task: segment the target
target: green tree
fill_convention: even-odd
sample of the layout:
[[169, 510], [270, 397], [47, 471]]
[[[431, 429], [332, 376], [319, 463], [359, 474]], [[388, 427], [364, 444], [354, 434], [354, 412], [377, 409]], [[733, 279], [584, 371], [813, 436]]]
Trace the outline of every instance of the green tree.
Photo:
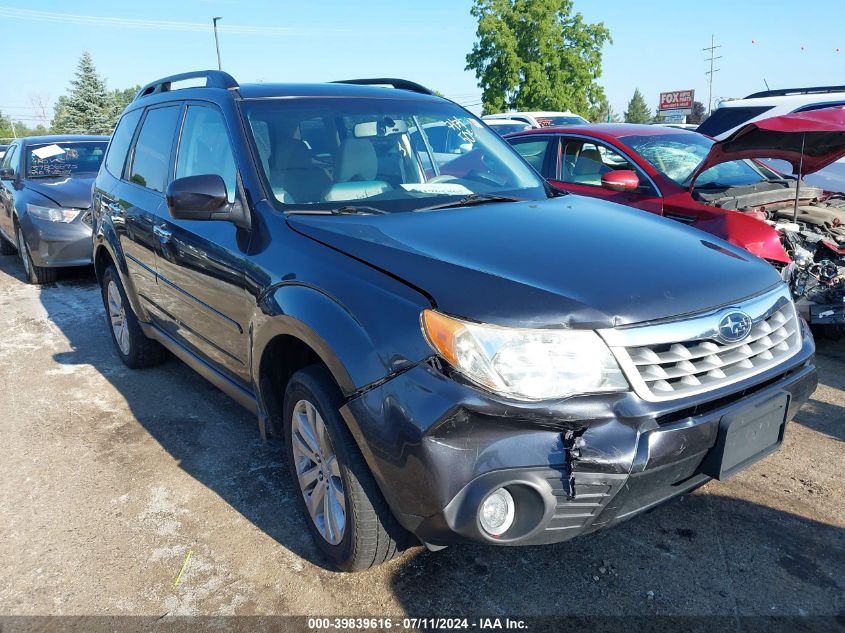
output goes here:
[[626, 110], [624, 114], [624, 121], [627, 123], [637, 123], [642, 124], [651, 122], [653, 117], [651, 112], [642, 94], [639, 89], [635, 89], [634, 95], [629, 102]]
[[466, 69], [474, 71], [481, 87], [483, 113], [498, 113], [509, 109], [526, 110], [568, 110], [591, 116], [605, 99], [603, 88], [595, 82], [601, 76], [602, 46], [611, 40], [610, 33], [603, 23], [587, 24], [580, 13], [573, 13], [573, 0], [475, 0], [470, 13], [478, 20], [477, 40], [467, 58]]
[[686, 116], [686, 122], [692, 124], [702, 124], [707, 117], [706, 109], [703, 103], [698, 101], [694, 101], [691, 114]]
[[106, 83], [98, 74], [90, 54], [86, 51], [81, 55], [75, 76], [71, 81], [69, 95], [58, 98], [51, 127], [55, 133], [85, 134], [110, 134], [113, 126], [114, 106], [106, 87]]
[[4, 142], [10, 139], [14, 138], [13, 123], [9, 117], [5, 115], [0, 112], [0, 141]]
[[125, 108], [134, 98], [142, 86], [135, 86], [134, 88], [120, 89], [114, 89], [109, 93], [109, 97], [111, 105], [111, 111], [110, 124], [113, 129], [115, 127], [120, 116]]
[[597, 123], [606, 123], [608, 122], [617, 123], [621, 122], [621, 118], [619, 114], [615, 112], [610, 104], [605, 100], [603, 104], [595, 109], [595, 111], [590, 113], [590, 121]]

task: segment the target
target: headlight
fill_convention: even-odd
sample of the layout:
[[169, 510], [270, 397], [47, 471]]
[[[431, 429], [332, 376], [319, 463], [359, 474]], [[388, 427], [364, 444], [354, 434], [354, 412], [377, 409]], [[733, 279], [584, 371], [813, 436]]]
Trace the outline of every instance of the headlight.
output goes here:
[[79, 209], [46, 207], [30, 204], [26, 204], [27, 212], [36, 218], [53, 222], [70, 223], [80, 214], [81, 210]]
[[514, 398], [526, 400], [539, 400], [561, 398], [576, 394], [628, 390], [628, 385], [608, 347], [595, 332], [584, 330], [552, 329], [519, 329], [472, 323], [453, 318], [431, 310], [424, 310], [422, 316], [423, 329], [432, 347], [458, 371], [474, 382], [495, 392]]

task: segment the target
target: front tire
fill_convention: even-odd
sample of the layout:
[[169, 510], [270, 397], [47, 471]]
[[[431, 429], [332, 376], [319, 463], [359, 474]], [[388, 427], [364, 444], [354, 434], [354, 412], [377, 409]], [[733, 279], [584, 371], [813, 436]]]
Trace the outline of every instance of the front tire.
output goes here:
[[30, 255], [21, 226], [17, 225], [18, 252], [24, 267], [25, 275], [28, 283], [35, 285], [41, 285], [55, 282], [57, 276], [57, 272], [55, 268], [48, 268], [35, 265]]
[[102, 276], [101, 285], [102, 296], [110, 327], [111, 336], [117, 352], [124, 364], [131, 369], [137, 369], [149, 367], [159, 364], [166, 358], [166, 351], [158, 342], [148, 338], [143, 332], [129, 302], [118, 274], [113, 265], [109, 265]]
[[294, 484], [299, 490], [298, 501], [309, 529], [319, 549], [334, 566], [343, 571], [361, 571], [386, 562], [398, 554], [408, 535], [395, 520], [357, 446], [339, 413], [342, 397], [329, 372], [323, 366], [315, 365], [298, 372], [291, 378], [286, 389], [284, 411], [284, 432], [287, 457]]

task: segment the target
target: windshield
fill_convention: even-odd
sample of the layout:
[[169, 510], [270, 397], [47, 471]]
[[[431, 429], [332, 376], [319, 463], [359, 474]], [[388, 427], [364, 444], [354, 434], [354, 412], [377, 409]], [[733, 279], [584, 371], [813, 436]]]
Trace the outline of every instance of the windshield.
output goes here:
[[490, 125], [491, 129], [501, 136], [530, 129], [532, 127], [524, 123], [518, 122], [517, 123], [497, 124]]
[[587, 124], [589, 122], [582, 117], [575, 115], [567, 115], [565, 116], [539, 116], [535, 117], [538, 123], [542, 127], [551, 127], [573, 125]]
[[[649, 136], [631, 136], [619, 138], [623, 143], [635, 151], [662, 174], [679, 184], [684, 185], [698, 166], [708, 154], [714, 141], [706, 136], [694, 133], [664, 134]], [[708, 169], [696, 178], [696, 188], [707, 187], [728, 187], [750, 185], [767, 180], [749, 161], [739, 160], [718, 164]]]
[[102, 162], [108, 143], [107, 141], [91, 141], [77, 142], [61, 142], [26, 146], [26, 178], [41, 178], [70, 177], [96, 174]]
[[461, 199], [472, 194], [511, 196], [521, 199], [539, 199], [547, 196], [542, 179], [497, 135], [464, 110], [450, 103], [392, 99], [357, 99], [304, 98], [280, 100], [268, 99], [245, 100], [241, 106], [252, 133], [259, 160], [278, 206], [284, 210], [329, 209], [358, 204], [389, 212], [409, 211]]

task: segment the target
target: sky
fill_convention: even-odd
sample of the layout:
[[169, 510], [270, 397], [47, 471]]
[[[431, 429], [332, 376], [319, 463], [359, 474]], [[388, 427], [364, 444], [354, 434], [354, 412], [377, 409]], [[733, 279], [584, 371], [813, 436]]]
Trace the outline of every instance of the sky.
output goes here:
[[[66, 91], [82, 50], [88, 50], [110, 88], [126, 88], [172, 74], [217, 66], [211, 18], [219, 15], [222, 67], [241, 82], [320, 81], [358, 77], [401, 77], [418, 81], [479, 113], [480, 93], [474, 74], [465, 70], [465, 58], [475, 39], [475, 23], [469, 12], [472, 0], [387, 1], [313, 0], [309, 2], [258, 0], [147, 0], [143, 3], [114, 1], [0, 0], [0, 24], [7, 61], [0, 86], [0, 111], [33, 126], [38, 121], [32, 100], [52, 103]], [[718, 48], [713, 99], [740, 97], [766, 88], [845, 84], [845, 2], [841, 0], [809, 0], [799, 5], [792, 0], [716, 0], [672, 3], [665, 0], [575, 0], [575, 8], [589, 22], [604, 22], [614, 39], [603, 51], [603, 72], [600, 80], [615, 111], [622, 114], [636, 87], [654, 109], [661, 91], [695, 89], [697, 101], [707, 102], [706, 48], [714, 35]]]

